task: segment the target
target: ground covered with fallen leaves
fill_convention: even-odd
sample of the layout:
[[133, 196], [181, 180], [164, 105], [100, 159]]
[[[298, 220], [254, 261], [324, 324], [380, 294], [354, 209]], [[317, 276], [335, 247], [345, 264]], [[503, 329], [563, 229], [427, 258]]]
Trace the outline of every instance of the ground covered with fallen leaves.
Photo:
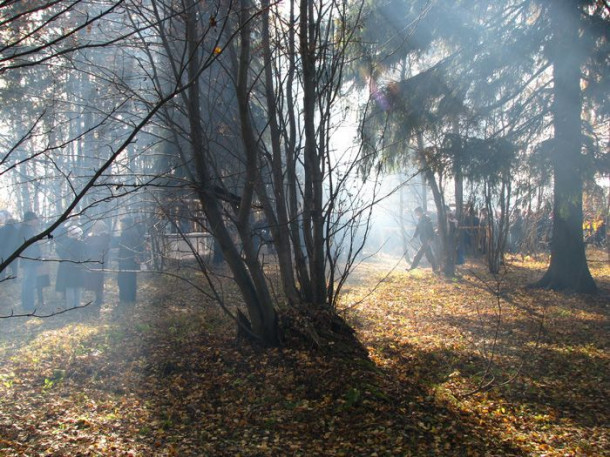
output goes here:
[[[474, 261], [459, 267], [456, 279], [446, 280], [425, 269], [405, 272], [405, 265], [390, 258], [361, 264], [346, 289], [338, 312], [355, 330], [354, 338], [309, 340], [311, 344], [292, 344], [295, 334], [288, 334], [283, 348], [261, 348], [236, 339], [234, 325], [215, 305], [175, 278], [141, 273], [138, 304], [132, 308], [119, 308], [110, 278], [106, 303], [99, 317], [84, 309], [44, 319], [0, 319], [0, 456], [547, 456], [610, 456], [610, 389], [610, 267], [606, 253], [592, 251], [590, 267], [601, 291], [596, 297], [528, 289], [524, 286], [541, 276], [546, 264], [529, 259], [510, 259], [506, 271], [496, 278], [486, 275], [484, 266]], [[10, 313], [9, 293], [4, 292], [0, 314]]]

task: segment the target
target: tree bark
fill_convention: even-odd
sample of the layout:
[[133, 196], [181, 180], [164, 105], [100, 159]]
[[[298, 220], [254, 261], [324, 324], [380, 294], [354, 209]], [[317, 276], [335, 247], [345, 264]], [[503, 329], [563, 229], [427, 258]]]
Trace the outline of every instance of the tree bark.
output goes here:
[[[202, 132], [200, 110], [201, 105], [199, 96], [200, 90], [196, 76], [198, 71], [197, 47], [198, 41], [196, 26], [192, 17], [185, 15], [190, 58], [188, 69], [190, 78], [193, 82], [188, 89], [188, 101], [187, 108], [190, 130], [190, 142], [199, 180], [197, 188], [204, 212], [210, 224], [210, 228], [222, 251], [225, 259], [239, 288], [247, 308], [253, 332], [264, 342], [271, 345], [279, 344], [277, 316], [269, 294], [261, 294], [260, 285], [260, 278], [252, 278], [223, 220], [221, 204], [213, 190], [209, 173], [204, 155], [206, 150]], [[251, 197], [245, 196], [242, 200], [242, 204], [249, 204]], [[247, 257], [252, 247], [246, 244], [244, 247]], [[249, 264], [250, 272], [256, 275], [255, 265]], [[238, 224], [243, 239], [245, 229], [242, 224]]]
[[324, 239], [323, 194], [323, 179], [317, 150], [315, 109], [316, 97], [316, 38], [313, 6], [313, 2], [306, 0], [300, 0], [300, 52], [303, 69], [303, 103], [305, 139], [304, 156], [305, 182], [303, 214], [305, 237], [309, 259], [312, 290], [312, 302], [319, 305], [325, 304], [327, 296], [326, 289]]
[[424, 149], [423, 135], [420, 131], [417, 135], [418, 151], [421, 164], [427, 182], [431, 189], [437, 210], [438, 228], [438, 234], [440, 239], [441, 251], [437, 260], [440, 271], [447, 277], [451, 277], [455, 276], [455, 243], [448, 226], [448, 218], [443, 191], [440, 184], [440, 179], [437, 181], [434, 170], [429, 166]]
[[300, 133], [297, 128], [297, 122], [296, 118], [297, 108], [295, 101], [294, 82], [297, 75], [297, 60], [296, 34], [295, 27], [296, 21], [295, 4], [297, 0], [290, 0], [290, 27], [288, 31], [288, 60], [289, 64], [286, 88], [286, 114], [288, 118], [287, 127], [285, 152], [286, 156], [286, 177], [290, 230], [291, 240], [295, 257], [295, 265], [298, 282], [300, 286], [300, 295], [305, 302], [312, 302], [313, 298], [310, 273], [308, 267], [302, 222], [304, 217], [302, 212], [302, 208], [299, 204], [299, 185], [297, 176], [298, 150], [301, 144], [297, 142], [297, 137], [300, 138]]
[[290, 303], [296, 303], [299, 298], [293, 274], [293, 265], [290, 242], [290, 228], [286, 204], [287, 200], [284, 185], [284, 176], [280, 140], [280, 132], [277, 117], [275, 94], [273, 80], [270, 37], [269, 28], [269, 11], [270, 5], [269, 0], [263, 0], [261, 4], [263, 11], [262, 39], [263, 43], [263, 55], [265, 70], [265, 91], [269, 120], [272, 154], [271, 162], [273, 177], [273, 187], [275, 199], [275, 212], [266, 210], [267, 218], [277, 218], [270, 226], [280, 265], [280, 270], [284, 291]]
[[581, 71], [581, 59], [580, 52], [575, 46], [579, 41], [579, 22], [580, 12], [576, 2], [562, 1], [549, 7], [551, 23], [553, 27], [552, 54], [554, 85], [554, 99], [552, 108], [554, 131], [554, 177], [553, 232], [551, 244], [551, 261], [546, 274], [534, 285], [557, 290], [572, 290], [578, 292], [593, 293], [598, 290], [588, 267], [582, 229], [583, 218], [582, 203], [583, 181], [582, 135], [581, 122], [582, 98], [580, 85]]

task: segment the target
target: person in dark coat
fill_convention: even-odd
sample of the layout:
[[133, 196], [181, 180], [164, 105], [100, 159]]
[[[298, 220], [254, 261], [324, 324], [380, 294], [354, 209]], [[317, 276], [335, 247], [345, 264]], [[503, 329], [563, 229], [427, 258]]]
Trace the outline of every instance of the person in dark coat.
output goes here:
[[132, 218], [125, 218], [121, 220], [121, 232], [119, 240], [118, 257], [118, 263], [119, 271], [117, 279], [119, 290], [119, 299], [120, 303], [133, 303], [136, 301], [137, 281], [137, 272], [140, 268], [140, 262], [144, 244], [144, 237]]
[[59, 261], [57, 272], [56, 285], [56, 290], [64, 295], [67, 307], [70, 308], [76, 307], [81, 305], [82, 290], [84, 284], [85, 264], [84, 265], [85, 256], [83, 239], [83, 232], [81, 228], [72, 224], [64, 227], [64, 231], [55, 237], [56, 251]]
[[435, 272], [438, 268], [431, 247], [434, 237], [434, 230], [432, 222], [429, 216], [425, 213], [421, 207], [417, 207], [414, 212], [418, 220], [415, 232], [412, 238], [413, 239], [419, 236], [421, 242], [421, 246], [414, 258], [409, 271], [417, 268], [422, 257], [425, 256]]
[[65, 298], [66, 285], [68, 273], [68, 268], [67, 263], [63, 261], [65, 259], [69, 257], [69, 252], [67, 248], [68, 244], [68, 239], [67, 232], [72, 223], [67, 223], [60, 228], [54, 235], [55, 249], [58, 258], [58, 262], [55, 286], [55, 290], [61, 294]]
[[[10, 215], [6, 210], [0, 211], [0, 264], [11, 255], [18, 246], [16, 245], [18, 236], [18, 229], [14, 221], [10, 219]], [[7, 278], [17, 276], [16, 268], [18, 264], [16, 260], [0, 272], [0, 281]]]
[[516, 208], [514, 212], [513, 219], [510, 226], [509, 231], [510, 242], [509, 249], [511, 253], [521, 253], [524, 234], [524, 221], [520, 209]]
[[[10, 227], [6, 240], [7, 248], [11, 253], [15, 251], [20, 245], [19, 237], [20, 233], [20, 223], [16, 219], [10, 218], [6, 222], [5, 226]], [[12, 277], [17, 278], [19, 270], [19, 260], [18, 258], [11, 262], [9, 269]]]
[[606, 242], [607, 232], [606, 228], [606, 224], [604, 220], [601, 220], [597, 226], [594, 236], [594, 241], [597, 247], [603, 247], [604, 243]]
[[110, 239], [110, 235], [108, 227], [105, 222], [99, 220], [94, 223], [86, 238], [85, 248], [87, 265], [87, 269], [85, 283], [87, 290], [92, 290], [95, 294], [94, 306], [98, 311], [103, 302], [104, 286], [104, 269], [108, 261]]
[[[30, 313], [34, 311], [36, 307], [36, 293], [38, 292], [39, 305], [43, 305], [42, 300], [42, 292], [38, 286], [38, 272], [41, 264], [42, 250], [39, 243], [33, 243], [25, 249], [21, 255], [21, 260], [20, 264], [23, 272], [21, 298], [24, 311]], [[39, 221], [38, 216], [33, 212], [29, 211], [24, 214], [24, 218], [20, 228], [18, 238], [23, 242], [38, 234], [39, 230]]]
[[479, 218], [476, 213], [473, 206], [470, 205], [467, 212], [466, 224], [465, 237], [465, 246], [468, 254], [473, 255], [477, 254], [477, 241], [479, 226]]
[[83, 231], [80, 227], [73, 225], [68, 228], [66, 244], [66, 255], [65, 262], [67, 274], [65, 284], [65, 290], [66, 304], [67, 308], [73, 308], [81, 305], [82, 290], [84, 282], [85, 267], [84, 262], [84, 254]]

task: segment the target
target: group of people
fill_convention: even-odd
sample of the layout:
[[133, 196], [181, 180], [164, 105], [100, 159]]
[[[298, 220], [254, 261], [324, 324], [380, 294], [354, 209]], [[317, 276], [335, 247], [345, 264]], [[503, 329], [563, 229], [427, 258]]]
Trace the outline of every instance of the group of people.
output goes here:
[[606, 222], [600, 217], [590, 219], [586, 220], [583, 224], [583, 228], [585, 240], [585, 243], [593, 245], [598, 247], [602, 247], [607, 241], [607, 235]]
[[[508, 222], [508, 230], [505, 247], [506, 251], [512, 254], [535, 254], [541, 252], [548, 251], [552, 233], [552, 214], [546, 207], [538, 212], [527, 210], [523, 211], [519, 208], [515, 208], [511, 213]], [[491, 225], [497, 226], [500, 216], [496, 215], [492, 218], [485, 207], [477, 214], [471, 206], [465, 213], [465, 218], [460, 228], [462, 233], [464, 250], [471, 255], [483, 255], [487, 253], [491, 242], [491, 236], [498, 236], [498, 229], [492, 230]]]
[[[462, 219], [458, 221], [454, 212], [447, 208], [447, 214], [450, 236], [455, 236], [456, 244], [456, 264], [463, 263], [466, 256], [478, 256], [487, 254], [492, 242], [492, 236], [497, 236], [499, 232], [491, 230], [491, 224], [497, 224], [498, 218], [491, 218], [485, 207], [478, 212], [471, 206], [463, 212]], [[517, 207], [511, 214], [508, 224], [508, 235], [506, 241], [506, 251], [515, 254], [533, 254], [548, 250], [551, 238], [552, 218], [550, 211], [542, 210], [538, 213], [531, 211], [522, 211]], [[420, 206], [413, 210], [417, 220], [417, 225], [412, 239], [419, 238], [420, 246], [410, 266], [410, 270], [417, 268], [424, 255], [433, 270], [438, 271], [438, 260], [435, 256], [435, 246], [436, 232], [431, 218]], [[599, 224], [591, 232], [590, 240], [605, 239], [605, 224]]]
[[57, 273], [55, 285], [55, 290], [64, 295], [67, 307], [72, 308], [82, 305], [82, 290], [86, 289], [94, 292], [94, 299], [93, 306], [98, 312], [103, 302], [104, 284], [104, 267], [107, 262], [110, 245], [110, 233], [106, 224], [102, 221], [96, 221], [91, 227], [86, 234], [81, 227], [74, 223], [68, 223], [55, 238], [55, 250], [58, 260]]
[[[14, 259], [0, 274], [0, 279], [4, 281], [19, 278], [19, 265], [22, 271], [21, 282], [21, 299], [24, 311], [32, 311], [37, 297], [39, 303], [43, 303], [43, 289], [47, 286], [45, 276], [41, 270], [41, 259], [43, 259], [43, 249], [40, 243], [33, 243], [23, 251], [19, 257]], [[2, 209], [0, 219], [0, 261], [7, 260], [23, 242], [35, 236], [39, 229], [38, 218], [32, 211], [25, 212], [22, 223], [11, 217], [8, 211]]]
[[[137, 275], [144, 249], [144, 235], [131, 217], [121, 219], [121, 232], [119, 237], [112, 237], [108, 225], [102, 220], [95, 221], [85, 230], [74, 218], [62, 226], [49, 237], [32, 243], [1, 272], [0, 285], [6, 280], [19, 278], [21, 282], [21, 300], [23, 312], [30, 313], [44, 305], [44, 289], [51, 285], [50, 268], [56, 265], [55, 290], [63, 296], [67, 309], [83, 305], [83, 290], [93, 291], [94, 297], [89, 309], [98, 314], [104, 301], [105, 272], [108, 268], [110, 247], [118, 248], [117, 252], [119, 299], [121, 303], [132, 303], [136, 301]], [[10, 218], [8, 212], [0, 210], [0, 263], [9, 258], [25, 242], [41, 233], [41, 224], [38, 216], [32, 211], [26, 212], [21, 223]]]

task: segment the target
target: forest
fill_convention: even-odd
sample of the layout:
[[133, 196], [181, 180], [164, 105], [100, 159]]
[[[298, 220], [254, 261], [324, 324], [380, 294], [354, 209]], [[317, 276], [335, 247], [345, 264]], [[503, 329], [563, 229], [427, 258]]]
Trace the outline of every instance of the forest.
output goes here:
[[610, 4], [605, 0], [446, 0], [0, 0], [0, 456], [311, 456], [609, 456], [610, 312], [610, 189], [608, 77]]

